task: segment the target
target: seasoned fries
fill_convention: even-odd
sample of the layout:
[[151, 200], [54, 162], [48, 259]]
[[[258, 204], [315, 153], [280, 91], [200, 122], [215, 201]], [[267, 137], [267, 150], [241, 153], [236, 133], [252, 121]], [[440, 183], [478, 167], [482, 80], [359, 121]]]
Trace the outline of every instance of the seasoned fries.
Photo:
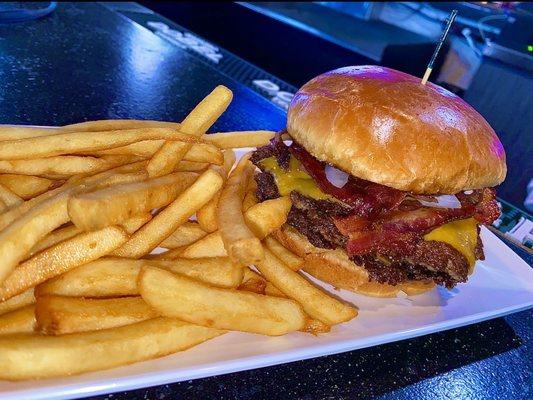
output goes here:
[[117, 328], [72, 334], [65, 336], [40, 336], [36, 335], [16, 336], [0, 336], [0, 379], [16, 380], [57, 377], [110, 368], [159, 357], [184, 350], [220, 335], [225, 332], [219, 330], [193, 325], [171, 318], [157, 318]]
[[93, 230], [116, 224], [132, 216], [148, 212], [153, 209], [162, 207], [170, 203], [184, 190], [196, 180], [197, 175], [193, 173], [176, 173], [139, 182], [115, 185], [99, 190], [74, 195], [69, 199], [68, 208], [69, 215], [73, 223], [78, 227], [84, 230]]
[[[201, 137], [227, 108], [232, 99], [232, 92], [224, 86], [217, 86], [214, 90], [199, 103], [183, 121], [180, 126], [180, 131], [195, 137]], [[154, 155], [148, 164], [147, 171], [151, 177], [164, 175], [172, 171], [190, 149], [192, 145], [172, 140], [167, 140], [164, 144]]]
[[263, 249], [259, 240], [246, 224], [244, 218], [242, 210], [242, 203], [245, 193], [247, 183], [255, 167], [249, 162], [248, 157], [243, 157], [231, 174], [224, 189], [222, 190], [217, 211], [217, 222], [225, 248], [231, 258], [244, 265], [252, 264], [260, 261], [263, 257]]
[[357, 310], [313, 285], [297, 272], [304, 267], [304, 261], [273, 238], [285, 223], [292, 205], [289, 196], [258, 202], [254, 170], [247, 154], [236, 163], [234, 148], [265, 146], [276, 134], [270, 131], [248, 131], [205, 134], [232, 101], [232, 91], [219, 85], [179, 123], [147, 120], [105, 120], [84, 122], [51, 129], [0, 125], [0, 379], [16, 380], [58, 377], [111, 368], [179, 352], [232, 330], [275, 336], [287, 334], [321, 334], [357, 315]]
[[208, 327], [237, 330], [275, 336], [301, 329], [305, 324], [306, 317], [300, 306], [292, 300], [229, 289], [215, 288], [183, 276], [178, 275], [153, 267], [144, 267], [139, 278], [140, 293], [144, 300], [163, 315], [176, 317], [182, 320]]
[[[91, 299], [56, 296], [38, 297], [36, 306], [28, 306], [35, 308], [36, 330], [44, 334], [57, 335], [106, 329], [132, 324], [160, 316], [139, 297], [128, 297], [105, 299]], [[1, 332], [1, 317], [0, 319], [0, 334]]]

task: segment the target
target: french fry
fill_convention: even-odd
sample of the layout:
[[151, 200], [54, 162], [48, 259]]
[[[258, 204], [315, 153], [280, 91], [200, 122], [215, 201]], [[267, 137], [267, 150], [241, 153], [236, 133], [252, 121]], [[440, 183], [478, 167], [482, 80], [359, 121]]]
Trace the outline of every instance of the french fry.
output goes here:
[[[180, 131], [187, 134], [197, 137], [201, 137], [226, 109], [231, 101], [232, 97], [232, 92], [227, 88], [223, 86], [217, 86], [214, 90], [199, 103], [182, 122], [180, 126]], [[174, 140], [167, 140], [163, 146], [156, 152], [147, 165], [147, 171], [151, 177], [164, 175], [170, 173], [178, 164], [190, 149], [191, 145], [187, 143], [178, 142]]]
[[0, 159], [5, 160], [16, 160], [38, 158], [43, 158], [83, 152], [101, 150], [128, 145], [143, 140], [160, 139], [171, 140], [189, 143], [197, 143], [198, 139], [172, 128], [139, 128], [137, 129], [104, 131], [92, 132], [72, 132], [55, 134], [48, 136], [12, 140], [0, 141]]
[[[140, 156], [144, 158], [151, 158], [164, 143], [164, 140], [148, 140], [138, 142], [125, 146], [89, 153], [89, 155], [94, 155], [99, 156], [104, 155], [123, 154]], [[205, 143], [198, 143], [192, 145], [189, 151], [185, 155], [183, 159], [188, 161], [199, 162], [205, 162], [220, 165], [223, 161], [222, 151], [214, 145]]]
[[1, 200], [0, 201], [0, 214], [6, 212], [8, 208], [6, 204]]
[[37, 253], [56, 244], [80, 234], [82, 230], [74, 225], [70, 225], [55, 230], [47, 235], [34, 246], [33, 246], [28, 255], [28, 258]]
[[222, 238], [218, 231], [210, 234], [206, 236], [185, 248], [180, 254], [180, 257], [189, 258], [216, 257], [227, 257], [228, 255], [223, 243]]
[[280, 260], [281, 260], [294, 271], [300, 270], [303, 266], [304, 262], [303, 258], [298, 256], [286, 248], [272, 236], [269, 236], [264, 239], [264, 243], [267, 248]]
[[243, 211], [245, 212], [253, 206], [259, 203], [259, 201], [256, 196], [257, 184], [254, 179], [250, 179], [245, 197], [243, 201]]
[[35, 291], [37, 297], [48, 295], [57, 295], [77, 297], [110, 297], [139, 295], [137, 283], [140, 270], [144, 265], [154, 266], [187, 276], [212, 285], [224, 288], [235, 288], [240, 284], [243, 278], [243, 271], [241, 267], [233, 263], [227, 258], [212, 257], [201, 259], [178, 259], [170, 261], [148, 260], [135, 260], [116, 258], [103, 258], [80, 266], [65, 273], [38, 286]]
[[9, 208], [19, 205], [25, 201], [5, 186], [0, 183], [0, 200]]
[[263, 256], [263, 249], [259, 240], [250, 229], [245, 222], [242, 210], [242, 203], [245, 193], [247, 183], [255, 167], [249, 162], [248, 157], [243, 157], [231, 174], [226, 184], [221, 193], [217, 210], [217, 224], [226, 250], [231, 258], [244, 265], [253, 264], [261, 260]]
[[[31, 256], [58, 243], [62, 242], [75, 236], [83, 232], [82, 230], [74, 225], [71, 225], [58, 229], [52, 232], [36, 244], [31, 250], [29, 256]], [[133, 217], [123, 222], [121, 225], [128, 234], [132, 234], [152, 218], [152, 214], [145, 214]]]
[[275, 136], [275, 132], [271, 131], [263, 131], [243, 131], [233, 132], [215, 133], [206, 135], [206, 139], [207, 141], [216, 145], [222, 149], [242, 148], [255, 147], [260, 147], [268, 144], [271, 139]]
[[209, 168], [210, 164], [208, 163], [202, 163], [182, 160], [174, 169], [174, 172], [202, 172]]
[[[35, 308], [36, 330], [42, 334], [53, 335], [68, 334], [78, 332], [95, 331], [123, 326], [158, 317], [158, 313], [145, 303], [141, 297], [129, 297], [105, 299], [90, 299], [50, 295], [37, 298], [36, 306], [29, 306]], [[1, 332], [1, 316], [0, 318], [0, 334]]]
[[244, 267], [244, 273], [242, 283], [238, 286], [238, 290], [242, 290], [251, 292], [259, 294], [266, 294], [266, 289], [268, 282], [260, 275], [254, 271], [249, 268], [251, 267]]
[[124, 119], [109, 120], [103, 120], [89, 121], [62, 126], [59, 130], [62, 132], [66, 131], [79, 132], [93, 132], [130, 129], [147, 128], [170, 128], [179, 130], [180, 124], [175, 122], [171, 122], [148, 120]]
[[29, 305], [10, 312], [6, 314], [0, 315], [0, 335], [24, 333], [30, 333], [34, 331], [36, 321], [35, 318], [35, 305]]
[[55, 178], [72, 176], [70, 175], [93, 173], [104, 171], [119, 165], [124, 164], [131, 160], [131, 156], [106, 156], [108, 159], [91, 157], [73, 156], [57, 156], [53, 157], [5, 161], [7, 160], [0, 160], [0, 173], [18, 174], [27, 175], [34, 175], [48, 177], [52, 176]]
[[156, 318], [126, 326], [98, 331], [78, 333], [62, 336], [42, 336], [36, 335], [14, 336], [4, 336], [0, 338], [0, 379], [17, 380], [55, 377], [111, 368], [159, 357], [187, 349], [222, 334], [219, 330], [193, 325], [172, 318]]
[[151, 220], [134, 234], [127, 243], [111, 254], [122, 257], [139, 258], [147, 254], [165, 239], [171, 235], [180, 225], [188, 221], [189, 217], [210, 200], [220, 188], [223, 183], [223, 179], [215, 172], [211, 170], [207, 170], [188, 188], [183, 192], [171, 203]]
[[45, 136], [61, 133], [61, 130], [58, 128], [43, 128], [23, 126], [9, 125], [0, 125], [0, 141], [13, 140]]
[[162, 260], [166, 261], [173, 260], [181, 256], [182, 251], [188, 246], [184, 246], [182, 247], [177, 247], [158, 254], [150, 254], [146, 255], [142, 258], [152, 260]]
[[[208, 203], [197, 211], [196, 216], [200, 227], [207, 232], [214, 232], [219, 228], [216, 220], [216, 210], [218, 206], [218, 202], [220, 197], [220, 190]], [[228, 175], [232, 168], [235, 161], [235, 156], [234, 152], [230, 150], [226, 150], [224, 153], [224, 163], [220, 166], [212, 166], [211, 168], [217, 172], [226, 180]]]
[[[120, 227], [107, 227], [100, 230], [80, 234], [63, 242], [57, 244], [35, 255], [17, 267], [4, 281], [0, 286], [0, 300], [6, 300], [34, 286], [78, 266], [94, 260], [107, 254], [127, 241], [128, 236]], [[69, 253], [69, 257], [64, 256]]]
[[62, 183], [48, 179], [35, 176], [10, 174], [2, 174], [0, 177], [0, 184], [3, 185], [20, 197], [25, 200], [27, 200], [41, 194], [50, 189], [58, 186]]
[[146, 302], [164, 316], [172, 316], [195, 324], [222, 329], [259, 333], [272, 336], [280, 335], [301, 329], [305, 324], [306, 317], [300, 306], [295, 302], [289, 299], [260, 295], [254, 293], [229, 289], [216, 288], [189, 278], [153, 267], [143, 267], [139, 279], [139, 288], [141, 295]]
[[193, 243], [206, 236], [208, 234], [195, 222], [186, 222], [177, 228], [173, 233], [160, 243], [160, 247], [171, 249], [187, 246]]
[[8, 313], [26, 306], [35, 303], [34, 289], [32, 288], [18, 295], [13, 297], [6, 301], [0, 303], [0, 315]]
[[167, 205], [171, 202], [197, 179], [197, 174], [191, 173], [176, 173], [139, 182], [115, 185], [99, 190], [78, 194], [71, 197], [68, 203], [68, 211], [73, 224], [84, 230], [93, 230], [116, 224], [135, 215], [146, 213], [153, 209]]
[[253, 206], [248, 209], [245, 214], [245, 220], [247, 225], [259, 239], [262, 239], [278, 229], [286, 222], [288, 214], [292, 205], [291, 201], [289, 197], [281, 197], [274, 199], [264, 201]]
[[332, 325], [347, 321], [357, 316], [357, 310], [353, 307], [336, 299], [325, 292], [317, 288], [303, 277], [275, 257], [269, 250], [265, 249], [265, 258], [256, 265], [262, 275], [290, 298], [296, 300], [311, 317], [319, 320], [328, 325]]
[[20, 261], [24, 259], [31, 249], [37, 243], [49, 233], [69, 220], [67, 209], [68, 190], [50, 198], [31, 209], [25, 214], [14, 221], [0, 232], [0, 258], [2, 261], [0, 264], [0, 284], [5, 281], [7, 277], [15, 268]]

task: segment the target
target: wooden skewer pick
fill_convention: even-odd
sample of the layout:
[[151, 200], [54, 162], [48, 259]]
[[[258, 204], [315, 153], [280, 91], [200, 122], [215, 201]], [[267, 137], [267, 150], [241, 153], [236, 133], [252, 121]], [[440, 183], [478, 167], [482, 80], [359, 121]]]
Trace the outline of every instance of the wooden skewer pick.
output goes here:
[[447, 20], [446, 26], [444, 30], [433, 54], [429, 62], [421, 82], [424, 86], [426, 84], [433, 69], [433, 65], [440, 50], [447, 36], [451, 26], [455, 19], [458, 11], [457, 10], [453, 10]]

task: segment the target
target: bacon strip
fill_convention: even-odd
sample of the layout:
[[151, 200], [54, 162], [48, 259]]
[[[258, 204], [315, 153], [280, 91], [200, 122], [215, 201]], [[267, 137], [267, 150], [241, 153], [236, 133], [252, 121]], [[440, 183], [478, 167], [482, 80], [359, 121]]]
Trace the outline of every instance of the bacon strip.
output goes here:
[[352, 206], [356, 215], [368, 217], [396, 208], [402, 201], [406, 197], [407, 193], [382, 185], [367, 181], [351, 176], [344, 187], [339, 188], [330, 183], [326, 176], [325, 169], [325, 164], [315, 158], [299, 145], [295, 142], [288, 148], [292, 155], [299, 160], [305, 169], [314, 180], [322, 191]]

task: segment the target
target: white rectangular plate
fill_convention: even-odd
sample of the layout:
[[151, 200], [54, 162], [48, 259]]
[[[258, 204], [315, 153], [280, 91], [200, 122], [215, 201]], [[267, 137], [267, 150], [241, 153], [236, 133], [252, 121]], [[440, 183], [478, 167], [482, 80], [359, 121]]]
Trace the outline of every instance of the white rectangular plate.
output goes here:
[[155, 360], [138, 363], [130, 366], [65, 378], [36, 381], [10, 382], [0, 381], [0, 398], [4, 400], [11, 399], [53, 399], [76, 398], [194, 379], [267, 366], [347, 351], [410, 338], [478, 322], [526, 309], [533, 306], [533, 271], [527, 264], [485, 227], [481, 232], [487, 260], [477, 263], [476, 271], [467, 284], [463, 284], [450, 291], [440, 288], [419, 296], [390, 299], [380, 299], [361, 296], [347, 291], [335, 291], [328, 285], [320, 285], [359, 307], [359, 316], [350, 322], [333, 327], [330, 333], [317, 337], [303, 333], [295, 333], [280, 337], [271, 337], [233, 332], [226, 334], [186, 351]]

